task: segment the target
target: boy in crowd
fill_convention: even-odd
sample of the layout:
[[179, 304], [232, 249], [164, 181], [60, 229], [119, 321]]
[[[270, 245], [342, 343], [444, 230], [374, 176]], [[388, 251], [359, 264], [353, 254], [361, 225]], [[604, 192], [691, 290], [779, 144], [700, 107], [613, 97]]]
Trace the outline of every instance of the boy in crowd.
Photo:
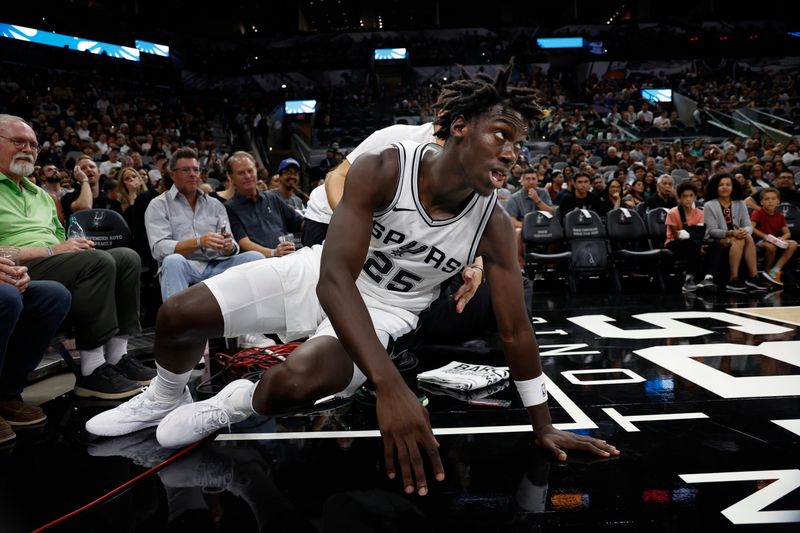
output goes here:
[[790, 260], [797, 248], [797, 242], [790, 239], [791, 234], [784, 215], [776, 209], [780, 202], [780, 192], [775, 188], [769, 187], [760, 192], [761, 207], [757, 208], [751, 215], [751, 219], [753, 227], [753, 236], [758, 239], [757, 246], [764, 251], [764, 267], [762, 274], [771, 282], [780, 286], [784, 284], [780, 281], [782, 267]]

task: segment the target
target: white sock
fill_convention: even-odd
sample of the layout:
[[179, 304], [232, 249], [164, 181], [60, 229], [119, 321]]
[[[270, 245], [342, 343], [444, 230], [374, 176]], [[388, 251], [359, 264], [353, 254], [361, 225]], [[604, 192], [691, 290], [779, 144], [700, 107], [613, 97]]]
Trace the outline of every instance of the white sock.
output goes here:
[[120, 360], [127, 352], [128, 335], [113, 336], [104, 346], [105, 355], [105, 359], [108, 363], [113, 365], [117, 364]]
[[103, 347], [101, 346], [96, 348], [87, 350], [79, 350], [80, 358], [81, 374], [84, 376], [88, 376], [96, 369], [106, 362], [103, 353]]
[[187, 385], [191, 375], [191, 370], [181, 374], [172, 373], [156, 363], [157, 371], [157, 379], [154, 379], [148, 389], [148, 392], [153, 395], [154, 400], [166, 403], [175, 403], [181, 398]]

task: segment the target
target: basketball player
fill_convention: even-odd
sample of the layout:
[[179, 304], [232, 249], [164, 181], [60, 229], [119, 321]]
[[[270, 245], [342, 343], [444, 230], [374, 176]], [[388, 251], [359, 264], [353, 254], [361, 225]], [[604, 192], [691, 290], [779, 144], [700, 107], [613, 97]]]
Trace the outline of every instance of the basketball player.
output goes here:
[[[456, 345], [477, 338], [496, 333], [496, 322], [492, 312], [488, 287], [484, 283], [484, 272], [482, 258], [477, 257], [473, 264], [465, 265], [461, 271], [442, 285], [440, 295], [419, 315], [419, 324], [414, 333], [395, 346], [395, 353], [420, 344], [437, 344]], [[323, 244], [333, 211], [342, 198], [347, 174], [353, 162], [362, 154], [383, 148], [393, 143], [408, 140], [424, 144], [431, 143], [444, 144], [444, 139], [437, 137], [434, 132], [439, 128], [432, 121], [417, 125], [396, 124], [376, 131], [359, 144], [339, 165], [326, 175], [324, 186], [315, 188], [312, 192], [304, 215], [303, 245]], [[529, 280], [523, 279], [526, 286], [526, 297], [533, 294]], [[434, 107], [441, 114], [441, 94]], [[461, 78], [466, 78], [470, 75], [462, 69]]]
[[[432, 121], [417, 125], [397, 124], [383, 128], [374, 132], [349, 153], [341, 163], [326, 175], [324, 186], [315, 188], [309, 196], [309, 201], [304, 215], [303, 244], [309, 246], [322, 243], [325, 238], [332, 214], [342, 197], [348, 172], [353, 162], [362, 154], [383, 148], [397, 142], [408, 140], [424, 144], [431, 143], [444, 144], [444, 140], [435, 135], [436, 127]], [[472, 316], [459, 318], [449, 315], [450, 302], [437, 300], [436, 307], [420, 317], [421, 322], [428, 318], [439, 323], [438, 326], [425, 327], [423, 333], [430, 331], [436, 335], [437, 339], [446, 341], [459, 337], [454, 332], [459, 331], [466, 336], [463, 341], [478, 335], [481, 322], [487, 322], [488, 291], [482, 290]], [[454, 309], [457, 314], [461, 314], [480, 288], [483, 277], [482, 259], [477, 258], [474, 264], [466, 265], [461, 272], [463, 284], [454, 289], [453, 299], [455, 303]], [[442, 319], [449, 321], [447, 331], [442, 331]], [[443, 300], [447, 300], [451, 295], [442, 293]], [[438, 109], [441, 105], [438, 100], [434, 107]], [[461, 76], [468, 76], [465, 71]]]
[[[332, 394], [348, 395], [369, 378], [377, 390], [376, 416], [383, 440], [386, 469], [390, 479], [400, 474], [406, 492], [428, 493], [423, 457], [427, 456], [437, 481], [445, 477], [428, 415], [389, 358], [386, 347], [390, 340], [414, 328], [417, 314], [435, 298], [438, 285], [479, 254], [484, 257], [497, 319], [509, 366], [533, 426], [536, 443], [564, 461], [567, 449], [580, 449], [605, 457], [620, 453], [604, 441], [554, 429], [551, 422], [538, 350], [532, 327], [524, 308], [512, 223], [497, 202], [496, 189], [504, 185], [507, 172], [519, 156], [529, 120], [538, 113], [531, 90], [509, 87], [510, 64], [493, 79], [483, 74], [447, 85], [437, 135], [446, 140], [444, 148], [405, 141], [359, 158], [349, 171], [343, 198], [332, 219], [324, 249], [315, 245], [281, 258], [242, 265], [181, 292], [165, 302], [157, 318], [155, 347], [158, 375], [145, 393], [86, 422], [87, 431], [100, 435], [119, 435], [158, 424], [157, 437], [162, 446], [176, 447], [198, 440], [253, 414], [283, 413]], [[250, 331], [279, 331], [287, 340], [312, 335], [285, 363], [268, 369], [258, 383], [236, 379], [210, 400], [193, 403], [186, 384], [208, 336], [231, 336]]]

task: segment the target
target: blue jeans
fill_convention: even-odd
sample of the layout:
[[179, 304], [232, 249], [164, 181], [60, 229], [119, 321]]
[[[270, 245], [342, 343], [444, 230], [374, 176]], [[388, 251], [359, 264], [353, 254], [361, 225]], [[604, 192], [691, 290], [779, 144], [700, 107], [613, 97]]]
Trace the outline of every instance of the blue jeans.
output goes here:
[[160, 278], [162, 301], [166, 301], [172, 295], [185, 289], [190, 285], [207, 279], [223, 272], [232, 267], [258, 260], [263, 260], [264, 256], [260, 252], [248, 251], [224, 260], [210, 261], [202, 272], [198, 273], [189, 263], [185, 257], [179, 254], [171, 254], [164, 259], [161, 266]]
[[16, 287], [0, 282], [0, 397], [18, 397], [24, 388], [29, 374], [35, 369], [70, 308], [72, 298], [70, 293], [62, 284], [52, 281], [31, 281], [26, 291], [21, 294]]

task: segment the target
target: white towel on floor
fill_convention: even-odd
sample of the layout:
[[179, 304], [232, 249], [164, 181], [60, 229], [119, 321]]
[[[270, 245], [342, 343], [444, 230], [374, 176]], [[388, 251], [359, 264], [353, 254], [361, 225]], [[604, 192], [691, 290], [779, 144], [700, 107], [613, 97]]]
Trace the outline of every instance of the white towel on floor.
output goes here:
[[476, 365], [453, 361], [447, 365], [417, 375], [418, 381], [435, 384], [441, 387], [457, 390], [473, 390], [485, 387], [509, 377], [508, 367], [495, 367], [487, 365]]
[[464, 402], [476, 401], [488, 398], [490, 396], [503, 390], [509, 386], [509, 381], [503, 380], [490, 385], [484, 388], [472, 391], [470, 390], [462, 391], [423, 382], [418, 384], [419, 389], [429, 394], [451, 397]]

